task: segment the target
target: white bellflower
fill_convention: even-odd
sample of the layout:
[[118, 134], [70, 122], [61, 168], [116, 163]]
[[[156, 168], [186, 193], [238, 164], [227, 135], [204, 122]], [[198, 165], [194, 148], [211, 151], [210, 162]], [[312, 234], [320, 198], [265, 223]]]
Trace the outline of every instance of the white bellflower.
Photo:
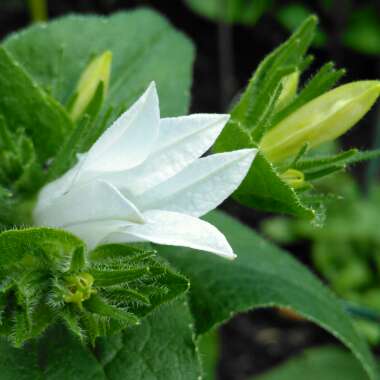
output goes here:
[[182, 117], [160, 118], [159, 105], [155, 84], [153, 82], [143, 95], [103, 133], [87, 153], [80, 155], [77, 164], [60, 178], [48, 184], [41, 190], [34, 212], [35, 224], [65, 229], [77, 235], [93, 248], [101, 244], [149, 241], [153, 243], [188, 247], [213, 253], [229, 258], [234, 258], [234, 253], [223, 234], [212, 225], [198, 218], [219, 205], [236, 189], [247, 174], [256, 153], [256, 149], [245, 149], [198, 158], [210, 148], [228, 120], [229, 115], [211, 114], [196, 114]]

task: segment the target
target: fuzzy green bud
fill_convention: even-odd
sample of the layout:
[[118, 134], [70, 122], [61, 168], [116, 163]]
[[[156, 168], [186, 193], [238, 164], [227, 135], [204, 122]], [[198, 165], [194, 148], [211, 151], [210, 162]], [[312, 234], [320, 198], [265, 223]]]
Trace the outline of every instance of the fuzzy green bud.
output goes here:
[[67, 303], [73, 303], [77, 305], [81, 308], [83, 302], [89, 299], [92, 295], [96, 293], [96, 291], [93, 287], [94, 279], [92, 275], [88, 273], [79, 273], [81, 274], [69, 276], [66, 280], [66, 293], [63, 300]]
[[335, 139], [343, 134], [353, 126], [367, 113], [380, 95], [380, 81], [359, 81], [340, 86], [314, 99], [294, 112], [279, 123], [266, 133], [260, 143], [261, 150], [268, 159], [273, 162], [279, 162], [295, 154], [307, 143], [311, 148], [319, 145], [324, 142], [330, 141]]
[[278, 98], [276, 106], [276, 110], [278, 111], [282, 109], [288, 105], [293, 99], [297, 93], [299, 81], [300, 74], [298, 70], [296, 70], [296, 71], [284, 77], [281, 82], [282, 88], [281, 92]]
[[92, 100], [98, 88], [99, 84], [103, 83], [103, 96], [105, 96], [108, 90], [110, 76], [112, 57], [112, 53], [109, 51], [105, 51], [104, 53], [94, 58], [85, 69], [82, 74], [77, 85], [76, 94], [77, 95], [70, 110], [70, 115], [73, 121], [78, 120]]

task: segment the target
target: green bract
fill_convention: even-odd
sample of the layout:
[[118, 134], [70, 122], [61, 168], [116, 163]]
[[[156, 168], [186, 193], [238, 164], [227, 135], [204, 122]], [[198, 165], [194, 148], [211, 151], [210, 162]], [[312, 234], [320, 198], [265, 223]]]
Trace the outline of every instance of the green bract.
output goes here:
[[153, 251], [145, 250], [126, 246], [112, 245], [101, 247], [89, 254], [80, 240], [65, 231], [42, 228], [3, 232], [0, 236], [0, 317], [0, 333], [10, 339], [14, 345], [20, 346], [27, 340], [38, 336], [48, 327], [57, 322], [63, 322], [75, 334], [83, 340], [89, 338], [93, 344], [96, 337], [113, 333], [119, 330], [139, 323], [139, 318], [160, 304], [174, 298], [188, 288], [187, 280], [169, 269], [162, 261], [158, 261]]

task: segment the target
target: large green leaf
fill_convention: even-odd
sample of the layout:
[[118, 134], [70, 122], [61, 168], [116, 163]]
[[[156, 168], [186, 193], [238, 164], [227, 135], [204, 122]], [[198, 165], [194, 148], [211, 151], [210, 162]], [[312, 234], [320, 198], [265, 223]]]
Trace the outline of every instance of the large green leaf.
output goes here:
[[0, 113], [6, 121], [8, 128], [14, 132], [20, 128], [25, 129], [33, 141], [39, 157], [42, 162], [54, 155], [66, 133], [72, 129], [72, 124], [67, 114], [57, 101], [47, 94], [42, 89], [15, 60], [0, 46]]
[[160, 247], [161, 253], [184, 273], [188, 276], [191, 282], [191, 307], [196, 323], [197, 334], [202, 334], [230, 318], [234, 314], [256, 308], [277, 306], [290, 308], [306, 318], [318, 324], [343, 342], [354, 354], [362, 364], [371, 380], [376, 378], [374, 361], [365, 343], [359, 336], [352, 325], [350, 320], [341, 307], [339, 302], [331, 292], [326, 288], [308, 271], [292, 257], [261, 238], [252, 230], [239, 223], [232, 218], [219, 212], [213, 212], [206, 219], [220, 229], [226, 236], [238, 257], [233, 263], [209, 254], [194, 252], [188, 249], [176, 249], [164, 247]]
[[173, 29], [165, 19], [152, 11], [144, 9], [135, 11], [118, 13], [109, 17], [91, 16], [70, 16], [55, 20], [47, 24], [36, 25], [7, 38], [4, 45], [11, 54], [38, 83], [52, 93], [53, 96], [63, 103], [67, 102], [74, 91], [80, 75], [92, 57], [109, 49], [113, 55], [111, 79], [108, 95], [108, 105], [126, 108], [143, 92], [153, 79], [157, 82], [162, 116], [170, 116], [186, 113], [189, 101], [189, 89], [191, 81], [191, 70], [193, 58], [193, 48], [189, 40]]
[[87, 349], [76, 339], [71, 336], [62, 328], [54, 328], [45, 337], [32, 345], [28, 345], [22, 349], [17, 349], [8, 345], [4, 340], [0, 342], [0, 371], [2, 380], [11, 380], [15, 379], [26, 380], [63, 380], [67, 379], [78, 380], [107, 380], [102, 367], [91, 352]]
[[103, 365], [107, 379], [112, 380], [126, 379], [141, 380], [199, 380], [200, 372], [197, 353], [193, 338], [193, 323], [186, 300], [182, 299], [158, 309], [143, 322], [141, 326], [127, 331], [122, 335], [117, 335], [110, 339], [99, 341], [97, 348], [99, 359]]
[[196, 348], [193, 339], [192, 319], [186, 300], [182, 299], [160, 308], [144, 320], [140, 326], [130, 329], [121, 334], [99, 340], [94, 352], [84, 346], [76, 339], [71, 336], [61, 327], [54, 328], [45, 336], [37, 342], [22, 349], [16, 349], [8, 345], [4, 340], [0, 342], [0, 376], [2, 380], [11, 380], [15, 379], [26, 380], [117, 380], [122, 379], [145, 380], [199, 380], [200, 370]]
[[365, 378], [365, 374], [357, 361], [353, 361], [350, 354], [338, 348], [330, 346], [312, 349], [306, 351], [301, 355], [293, 359], [261, 376], [253, 377], [252, 380], [291, 380], [307, 378], [309, 380], [334, 380], [338, 379], [351, 380], [361, 380]]

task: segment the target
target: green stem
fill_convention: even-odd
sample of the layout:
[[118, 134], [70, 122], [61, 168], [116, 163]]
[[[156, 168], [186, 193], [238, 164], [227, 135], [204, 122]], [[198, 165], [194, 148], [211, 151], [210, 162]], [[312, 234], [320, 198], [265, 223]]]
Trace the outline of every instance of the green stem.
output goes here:
[[47, 12], [47, 7], [46, 0], [28, 0], [29, 9], [32, 21], [34, 22], [38, 22], [45, 21], [48, 19]]

